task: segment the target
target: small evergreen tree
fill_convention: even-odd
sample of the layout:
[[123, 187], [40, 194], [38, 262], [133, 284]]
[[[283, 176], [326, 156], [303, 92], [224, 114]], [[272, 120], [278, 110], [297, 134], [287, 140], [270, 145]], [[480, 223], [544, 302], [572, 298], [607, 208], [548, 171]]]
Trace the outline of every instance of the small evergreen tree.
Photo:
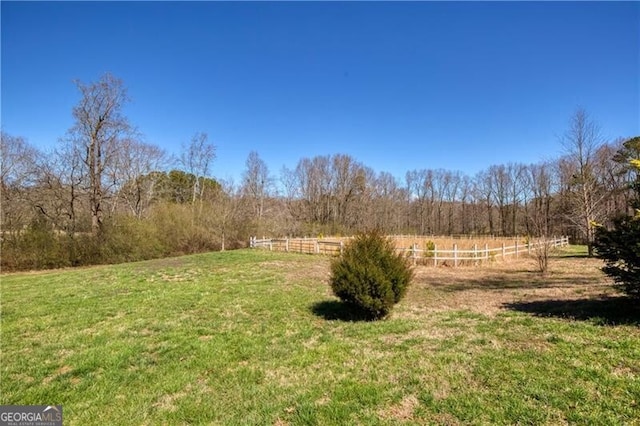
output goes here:
[[341, 256], [332, 263], [330, 283], [334, 294], [344, 302], [359, 310], [367, 317], [371, 319], [379, 319], [388, 315], [394, 304], [398, 303], [404, 296], [413, 275], [406, 258], [401, 254], [396, 254], [393, 242], [387, 238], [376, 232], [359, 235], [346, 246]]
[[595, 247], [598, 256], [605, 261], [604, 272], [613, 278], [622, 291], [629, 296], [640, 299], [640, 159], [634, 158], [640, 150], [640, 137], [635, 137], [625, 142], [619, 152], [618, 161], [624, 161], [628, 163], [631, 172], [635, 174], [629, 187], [634, 195], [631, 202], [634, 214], [621, 216], [613, 220], [613, 225], [610, 230], [601, 225], [596, 229]]

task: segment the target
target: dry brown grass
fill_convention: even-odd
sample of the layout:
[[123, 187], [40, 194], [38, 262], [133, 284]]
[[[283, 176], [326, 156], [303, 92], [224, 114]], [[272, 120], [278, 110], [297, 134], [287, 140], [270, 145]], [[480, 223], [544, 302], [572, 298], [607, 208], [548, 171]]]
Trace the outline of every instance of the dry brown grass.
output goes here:
[[[491, 316], [512, 309], [513, 305], [549, 301], [556, 303], [614, 298], [618, 295], [613, 287], [610, 279], [601, 271], [602, 261], [598, 259], [576, 256], [563, 257], [556, 255], [550, 257], [548, 272], [544, 275], [539, 272], [536, 260], [532, 257], [526, 256], [475, 266], [454, 267], [444, 266], [435, 267], [419, 265], [414, 267], [415, 277], [406, 297], [393, 313], [394, 317], [414, 318], [425, 318], [429, 313], [456, 310], [467, 310], [474, 313]], [[318, 256], [311, 262], [292, 258], [291, 262], [281, 265], [286, 275], [286, 282], [297, 282], [315, 285], [327, 283], [330, 275], [329, 268], [331, 257]], [[331, 295], [330, 289], [327, 285], [327, 296]]]
[[[526, 256], [521, 258], [487, 264], [454, 268], [445, 266], [436, 267], [419, 265], [414, 267], [415, 277], [406, 297], [393, 315], [410, 318], [423, 317], [430, 312], [439, 312], [453, 310], [465, 310], [491, 316], [508, 309], [508, 304], [549, 300], [560, 301], [570, 301], [580, 299], [599, 299], [617, 296], [611, 281], [601, 270], [602, 261], [594, 258], [580, 257], [551, 257], [549, 271], [544, 276], [538, 271], [536, 260]], [[293, 260], [283, 268], [286, 272], [288, 282], [303, 281], [314, 283], [328, 283], [330, 258], [320, 257], [317, 262], [296, 264]], [[328, 296], [331, 290], [327, 288]]]
[[598, 259], [582, 258], [559, 258], [551, 258], [549, 272], [544, 276], [538, 272], [535, 260], [530, 258], [524, 258], [474, 267], [463, 267], [459, 268], [418, 266], [415, 269], [415, 279], [406, 298], [405, 308], [400, 314], [407, 316], [423, 315], [427, 311], [466, 310], [486, 315], [493, 315], [504, 310], [509, 303], [516, 303], [547, 300], [567, 300], [609, 297], [614, 295], [611, 282], [601, 271], [602, 262]]
[[383, 410], [380, 410], [379, 415], [382, 419], [404, 422], [412, 420], [415, 410], [420, 404], [417, 398], [413, 395], [408, 395], [398, 403], [390, 406]]
[[434, 243], [439, 250], [452, 250], [455, 244], [458, 250], [472, 250], [475, 245], [478, 249], [482, 249], [486, 246], [490, 249], [502, 248], [502, 244], [508, 247], [516, 244], [525, 246], [527, 240], [523, 237], [480, 237], [466, 236], [457, 238], [442, 236], [391, 236], [398, 248], [410, 248], [413, 244], [417, 245], [419, 249], [427, 249], [427, 243]]

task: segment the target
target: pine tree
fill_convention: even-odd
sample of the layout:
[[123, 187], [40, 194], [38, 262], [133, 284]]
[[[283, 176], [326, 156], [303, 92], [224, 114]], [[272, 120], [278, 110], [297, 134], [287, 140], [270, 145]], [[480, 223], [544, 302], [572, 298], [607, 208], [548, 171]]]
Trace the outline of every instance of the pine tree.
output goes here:
[[618, 161], [626, 161], [633, 176], [629, 185], [633, 194], [630, 203], [634, 213], [620, 216], [613, 220], [613, 226], [609, 229], [603, 226], [598, 226], [594, 246], [599, 257], [605, 261], [604, 272], [613, 278], [620, 290], [631, 297], [640, 299], [640, 158], [635, 158], [640, 152], [640, 137], [635, 137], [626, 141], [618, 154]]

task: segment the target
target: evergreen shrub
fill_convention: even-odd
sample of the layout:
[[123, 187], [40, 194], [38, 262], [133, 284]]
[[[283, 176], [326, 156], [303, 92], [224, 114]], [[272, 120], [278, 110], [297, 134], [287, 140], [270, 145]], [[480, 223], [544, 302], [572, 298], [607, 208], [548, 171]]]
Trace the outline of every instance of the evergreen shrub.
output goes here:
[[401, 254], [396, 254], [393, 242], [378, 232], [371, 232], [358, 235], [346, 245], [341, 256], [332, 262], [330, 283], [334, 294], [347, 304], [360, 311], [366, 317], [370, 319], [378, 319], [387, 316], [390, 312], [393, 306], [403, 298], [413, 277], [413, 273], [406, 258]]

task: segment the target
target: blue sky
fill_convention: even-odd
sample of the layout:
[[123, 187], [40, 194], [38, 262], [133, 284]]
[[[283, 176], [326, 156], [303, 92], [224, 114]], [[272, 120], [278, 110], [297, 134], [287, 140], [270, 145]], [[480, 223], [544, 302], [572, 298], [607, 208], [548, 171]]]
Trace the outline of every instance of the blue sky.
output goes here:
[[276, 176], [283, 166], [293, 168], [302, 157], [341, 153], [348, 154], [377, 171], [388, 171], [402, 180], [408, 170], [426, 168], [458, 169], [470, 175], [491, 165], [512, 162], [530, 163], [561, 154], [559, 139], [576, 107], [583, 106], [600, 125], [607, 139], [640, 135], [640, 2], [117, 2], [1, 2], [2, 92], [2, 128], [11, 135], [22, 136], [41, 149], [51, 148], [72, 124], [71, 110], [80, 97], [72, 80], [91, 82], [107, 71], [123, 79], [132, 100], [124, 112], [149, 141], [174, 154], [195, 132], [206, 132], [218, 150], [213, 175], [238, 180], [250, 150], [256, 150]]

